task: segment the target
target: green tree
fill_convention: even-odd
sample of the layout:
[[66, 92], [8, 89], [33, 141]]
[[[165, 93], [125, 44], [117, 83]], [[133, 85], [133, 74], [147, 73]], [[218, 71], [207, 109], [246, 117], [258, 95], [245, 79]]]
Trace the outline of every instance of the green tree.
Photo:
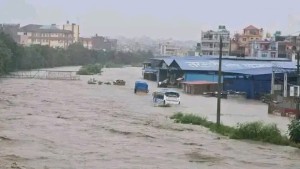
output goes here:
[[9, 66], [11, 63], [12, 53], [11, 51], [1, 39], [0, 40], [0, 74], [4, 74], [9, 72], [10, 70]]

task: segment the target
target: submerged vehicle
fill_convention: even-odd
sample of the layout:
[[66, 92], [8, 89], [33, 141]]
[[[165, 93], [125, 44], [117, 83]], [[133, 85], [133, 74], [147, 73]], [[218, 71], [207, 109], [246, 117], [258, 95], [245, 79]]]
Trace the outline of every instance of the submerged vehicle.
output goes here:
[[171, 104], [175, 104], [179, 105], [180, 103], [180, 94], [178, 92], [171, 90], [161, 90], [163, 91], [154, 92], [153, 95], [153, 102], [156, 103], [166, 105]]
[[146, 82], [142, 81], [137, 81], [135, 82], [134, 93], [141, 92], [149, 93], [147, 92], [149, 92], [148, 85]]

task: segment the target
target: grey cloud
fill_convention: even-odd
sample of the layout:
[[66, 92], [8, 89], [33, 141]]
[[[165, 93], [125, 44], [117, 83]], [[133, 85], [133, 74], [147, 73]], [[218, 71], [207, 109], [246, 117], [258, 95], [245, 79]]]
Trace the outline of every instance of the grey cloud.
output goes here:
[[30, 19], [37, 17], [35, 9], [32, 5], [28, 3], [24, 0], [0, 0], [0, 20], [3, 22], [8, 22], [26, 20], [32, 20]]

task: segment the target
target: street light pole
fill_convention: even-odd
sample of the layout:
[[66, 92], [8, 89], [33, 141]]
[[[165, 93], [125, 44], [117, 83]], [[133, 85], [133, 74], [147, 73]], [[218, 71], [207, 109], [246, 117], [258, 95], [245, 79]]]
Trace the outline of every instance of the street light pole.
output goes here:
[[217, 125], [220, 125], [221, 107], [221, 90], [222, 86], [221, 81], [222, 75], [221, 73], [222, 69], [221, 71], [222, 65], [222, 49], [223, 47], [222, 36], [220, 36], [220, 45], [219, 60], [218, 78], [218, 91], [217, 106]]

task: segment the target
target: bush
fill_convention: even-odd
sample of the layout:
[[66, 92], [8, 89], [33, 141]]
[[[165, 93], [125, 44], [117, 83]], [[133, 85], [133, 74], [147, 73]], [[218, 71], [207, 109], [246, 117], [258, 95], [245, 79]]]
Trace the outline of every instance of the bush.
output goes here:
[[251, 139], [251, 140], [267, 142], [275, 144], [284, 145], [288, 145], [288, 140], [286, 137], [282, 136], [280, 131], [276, 125], [274, 124], [264, 124], [261, 122], [251, 122], [249, 123], [239, 124], [231, 137], [231, 138], [236, 139]]
[[265, 124], [262, 122], [254, 122], [239, 124], [235, 127], [231, 127], [223, 125], [222, 124], [218, 125], [217, 124], [207, 120], [206, 118], [190, 114], [177, 113], [170, 117], [172, 119], [177, 123], [190, 124], [197, 125], [201, 125], [208, 128], [213, 132], [215, 132], [225, 136], [229, 136], [232, 139], [246, 139], [258, 141], [266, 142], [279, 145], [287, 145], [300, 148], [300, 145], [296, 143], [300, 141], [300, 121], [293, 121], [291, 125], [289, 125], [289, 129], [290, 133], [291, 141], [285, 136], [282, 136], [280, 131], [275, 124]]
[[82, 75], [92, 75], [96, 74], [101, 73], [102, 66], [99, 64], [90, 64], [88, 65], [82, 66], [78, 72], [77, 73], [77, 74]]
[[170, 117], [171, 119], [175, 119], [175, 122], [179, 123], [186, 124], [200, 125], [208, 128], [212, 131], [226, 136], [230, 136], [234, 128], [227, 126], [222, 125], [218, 125], [212, 122], [207, 120], [207, 118], [198, 116], [191, 114], [187, 114], [185, 115], [181, 113], [177, 113]]
[[295, 119], [290, 122], [292, 123], [288, 125], [288, 130], [290, 138], [290, 140], [296, 143], [300, 143], [300, 121]]

